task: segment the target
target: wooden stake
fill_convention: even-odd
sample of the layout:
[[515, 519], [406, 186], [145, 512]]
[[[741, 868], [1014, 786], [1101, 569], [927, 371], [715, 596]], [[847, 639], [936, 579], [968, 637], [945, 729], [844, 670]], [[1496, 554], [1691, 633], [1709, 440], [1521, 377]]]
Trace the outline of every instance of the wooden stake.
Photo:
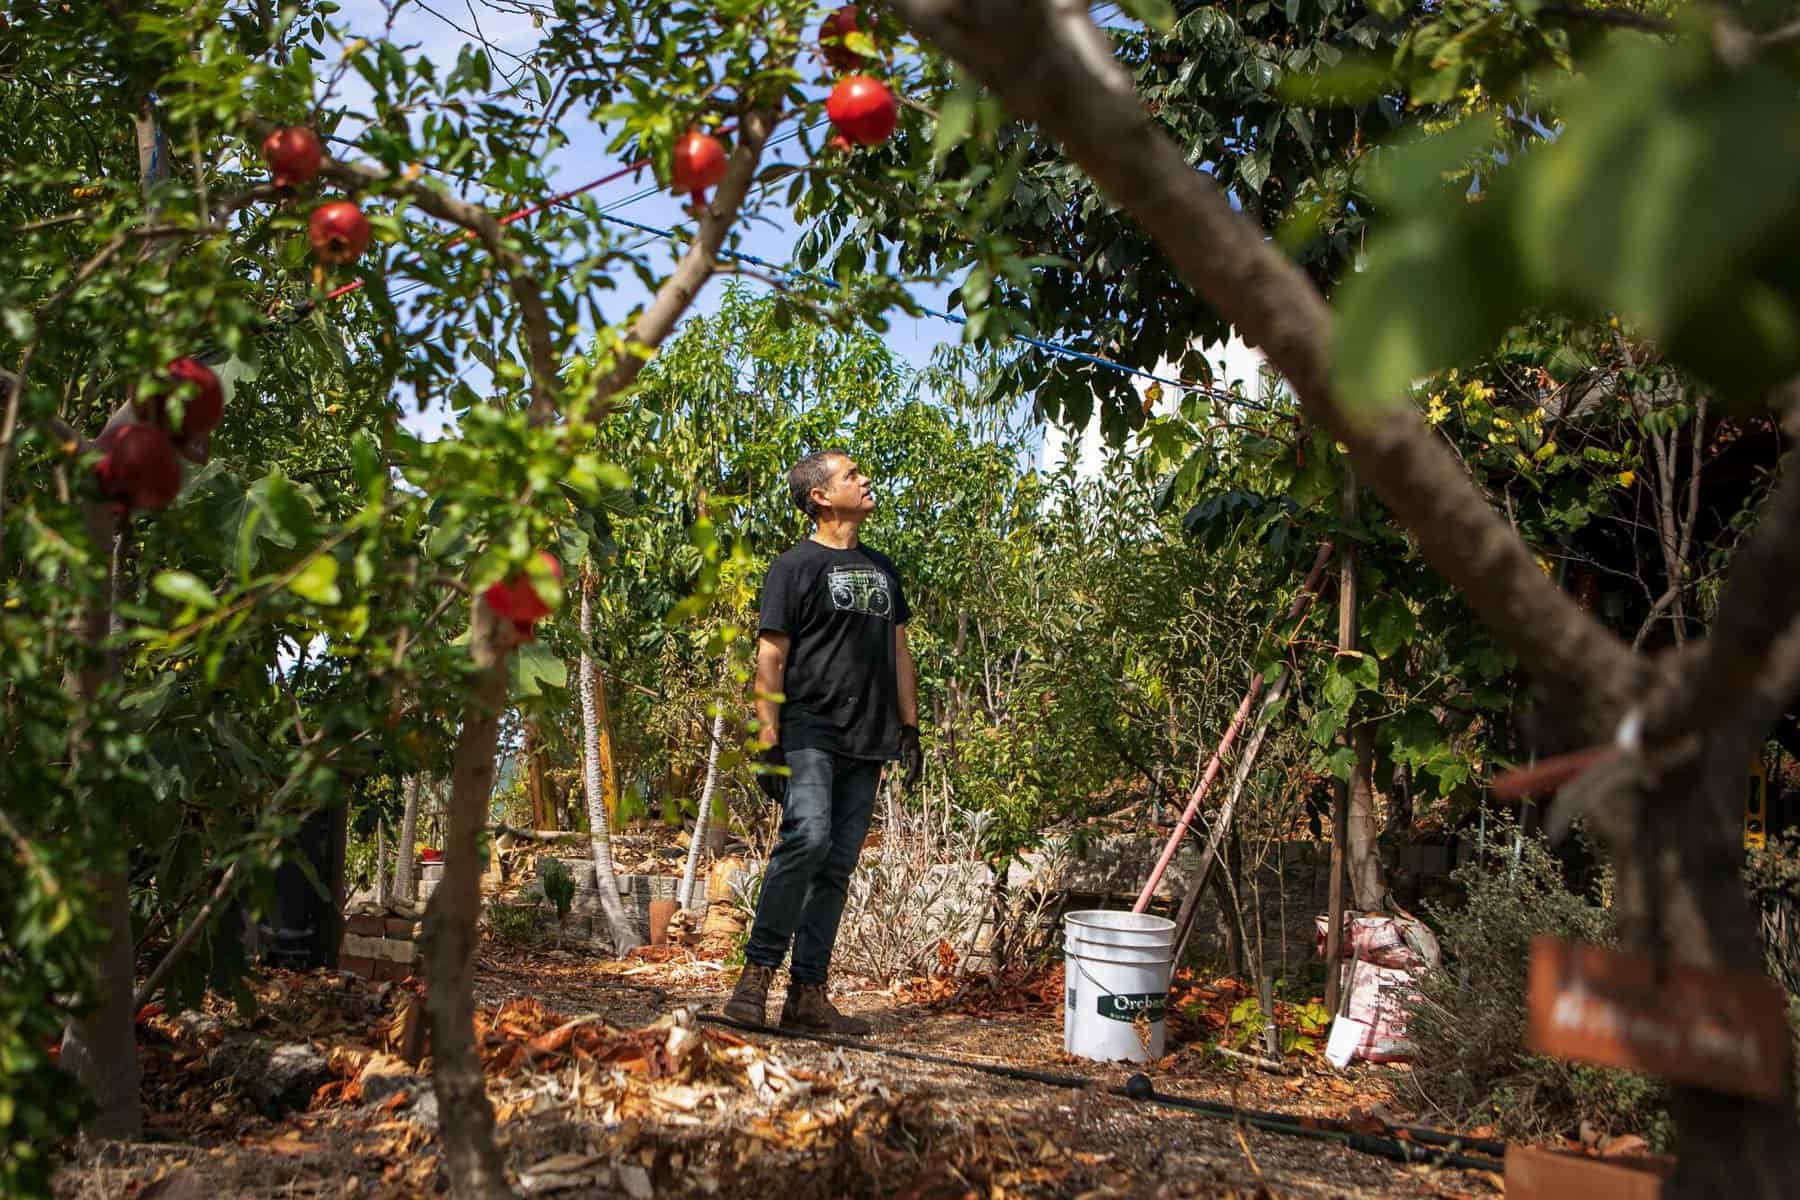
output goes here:
[[[1349, 784], [1345, 779], [1334, 786], [1326, 946], [1327, 975], [1325, 1005], [1335, 1015], [1340, 1009], [1342, 972], [1340, 963], [1349, 818]], [[1339, 551], [1340, 596], [1338, 641], [1340, 650], [1354, 650], [1357, 638], [1355, 561], [1356, 545], [1346, 533]], [[1353, 469], [1346, 468], [1342, 501], [1342, 514], [1345, 525], [1355, 520], [1357, 506], [1357, 485]]]

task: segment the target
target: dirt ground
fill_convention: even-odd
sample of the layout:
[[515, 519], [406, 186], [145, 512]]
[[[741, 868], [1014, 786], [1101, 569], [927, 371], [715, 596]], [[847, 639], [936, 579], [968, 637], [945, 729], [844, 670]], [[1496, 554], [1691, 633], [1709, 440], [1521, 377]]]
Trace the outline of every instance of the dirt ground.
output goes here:
[[[1455, 1197], [1499, 1194], [1497, 1174], [1391, 1162], [1328, 1140], [1273, 1132], [1110, 1094], [1131, 1072], [1062, 1054], [1058, 974], [990, 983], [944, 975], [885, 990], [845, 979], [838, 1004], [874, 1020], [879, 1045], [978, 1062], [1083, 1077], [1097, 1087], [1068, 1088], [718, 1026], [693, 1017], [720, 1007], [737, 973], [716, 957], [724, 947], [646, 949], [621, 962], [563, 949], [509, 947], [489, 939], [478, 956], [479, 1029], [507, 1167], [525, 1194], [565, 1196], [1004, 1197]], [[148, 1133], [141, 1143], [71, 1146], [55, 1187], [59, 1198], [400, 1197], [443, 1191], [429, 1081], [404, 1060], [417, 984], [372, 984], [340, 974], [269, 972], [256, 979], [257, 1013], [249, 1020], [220, 1000], [200, 1014], [145, 1013], [141, 1021]], [[1406, 1119], [1394, 1068], [1361, 1066], [1342, 1073], [1304, 1054], [1295, 1075], [1276, 1075], [1222, 1059], [1208, 1049], [1234, 998], [1231, 981], [1194, 982], [1172, 1007], [1170, 1054], [1149, 1070], [1158, 1093], [1363, 1125]], [[325, 1064], [320, 1083], [290, 1111], [272, 1112], [240, 1064], [244, 1045], [295, 1047]]]

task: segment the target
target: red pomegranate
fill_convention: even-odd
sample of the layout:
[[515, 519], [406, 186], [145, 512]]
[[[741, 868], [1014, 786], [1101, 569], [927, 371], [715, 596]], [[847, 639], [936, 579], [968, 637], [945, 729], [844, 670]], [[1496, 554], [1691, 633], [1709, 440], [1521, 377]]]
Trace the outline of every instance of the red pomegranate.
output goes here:
[[96, 443], [103, 453], [95, 469], [100, 491], [122, 508], [163, 509], [171, 503], [179, 492], [182, 480], [181, 467], [169, 434], [157, 425], [140, 422], [131, 422], [116, 426]]
[[359, 208], [351, 201], [333, 201], [314, 210], [310, 219], [310, 236], [313, 251], [322, 261], [333, 264], [345, 264], [355, 261], [367, 248], [371, 235], [369, 222]]
[[[521, 640], [532, 640], [532, 626], [552, 611], [533, 587], [529, 574], [522, 571], [490, 586], [483, 594], [484, 601], [497, 616], [512, 623]], [[560, 564], [549, 552], [540, 551], [538, 555], [554, 578], [560, 580], [562, 576]]]
[[704, 205], [706, 190], [716, 185], [724, 177], [727, 167], [727, 155], [722, 143], [711, 135], [699, 132], [688, 132], [675, 143], [672, 159], [671, 185], [675, 192], [691, 194], [696, 205]]
[[[142, 418], [163, 428], [182, 440], [196, 439], [210, 433], [221, 421], [224, 400], [222, 387], [215, 373], [206, 365], [191, 357], [183, 357], [170, 362], [161, 374], [158, 394], [148, 402], [134, 401], [134, 407]], [[184, 404], [180, 431], [172, 429], [168, 418], [167, 401], [171, 393], [179, 396]]]
[[851, 71], [860, 67], [865, 60], [864, 55], [848, 46], [844, 40], [849, 34], [860, 31], [858, 5], [850, 4], [839, 8], [827, 16], [819, 31], [820, 51], [823, 58], [834, 70]]
[[827, 100], [826, 111], [833, 126], [851, 141], [864, 146], [874, 146], [886, 140], [893, 133], [897, 118], [897, 103], [892, 93], [881, 81], [865, 75], [850, 75], [839, 81]]
[[285, 126], [276, 129], [266, 137], [262, 145], [262, 154], [271, 169], [273, 182], [277, 188], [290, 188], [309, 182], [318, 174], [324, 152], [317, 136], [310, 128], [302, 126]]

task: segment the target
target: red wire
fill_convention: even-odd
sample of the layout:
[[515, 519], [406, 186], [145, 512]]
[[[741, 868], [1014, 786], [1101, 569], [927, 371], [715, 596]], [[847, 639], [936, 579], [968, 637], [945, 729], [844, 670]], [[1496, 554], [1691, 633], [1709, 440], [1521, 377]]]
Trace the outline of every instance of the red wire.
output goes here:
[[[581, 186], [553, 196], [539, 203], [520, 208], [500, 219], [498, 225], [506, 226], [560, 204], [574, 197], [639, 171], [650, 163], [650, 159], [643, 159], [629, 164], [618, 170]], [[327, 293], [323, 302], [330, 302], [357, 291], [366, 286], [366, 279], [358, 278]], [[450, 240], [449, 246], [473, 236], [472, 231], [464, 230]], [[732, 133], [734, 126], [727, 124], [716, 131], [721, 134]]]

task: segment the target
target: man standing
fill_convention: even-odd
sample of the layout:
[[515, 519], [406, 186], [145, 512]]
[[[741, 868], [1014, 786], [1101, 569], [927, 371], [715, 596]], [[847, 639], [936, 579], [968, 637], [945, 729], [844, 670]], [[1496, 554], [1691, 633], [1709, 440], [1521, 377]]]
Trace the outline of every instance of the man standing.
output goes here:
[[792, 946], [790, 983], [779, 1021], [783, 1027], [856, 1036], [870, 1032], [869, 1022], [840, 1013], [827, 998], [828, 967], [851, 876], [869, 826], [882, 765], [898, 758], [910, 788], [922, 770], [914, 669], [905, 631], [911, 613], [891, 560], [859, 542], [858, 530], [875, 506], [869, 482], [845, 452], [829, 449], [803, 457], [788, 473], [789, 497], [814, 524], [811, 537], [786, 551], [771, 565], [763, 588], [756, 674], [757, 707], [766, 768], [787, 767], [787, 777], [772, 769], [759, 777], [765, 791], [782, 805], [782, 821], [763, 881], [742, 975], [724, 1011], [731, 1020], [763, 1024], [772, 977]]

